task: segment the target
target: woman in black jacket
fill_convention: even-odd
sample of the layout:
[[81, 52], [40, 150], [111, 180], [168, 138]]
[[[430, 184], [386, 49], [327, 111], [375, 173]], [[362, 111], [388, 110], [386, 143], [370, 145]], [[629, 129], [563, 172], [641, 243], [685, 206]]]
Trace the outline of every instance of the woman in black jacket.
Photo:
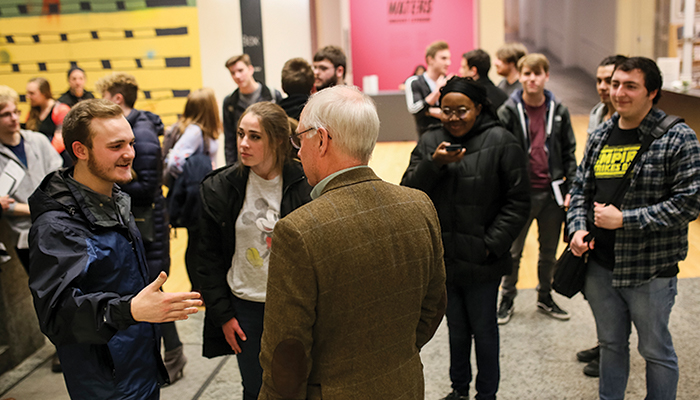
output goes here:
[[258, 359], [262, 334], [268, 263], [273, 229], [278, 220], [310, 200], [310, 188], [299, 162], [291, 158], [290, 123], [283, 109], [278, 105], [268, 102], [261, 102], [250, 106], [240, 118], [237, 131], [238, 159], [236, 164], [216, 170], [207, 176], [201, 185], [202, 214], [200, 226], [199, 262], [196, 269], [206, 306], [203, 349], [203, 355], [209, 358], [229, 354], [236, 354], [244, 388], [244, 399], [257, 399], [262, 381], [262, 370]]
[[529, 212], [528, 178], [525, 161], [525, 155], [512, 134], [501, 126], [487, 97], [485, 88], [469, 78], [453, 77], [441, 90], [442, 127], [428, 131], [421, 138], [411, 155], [410, 164], [402, 179], [402, 184], [422, 190], [430, 196], [436, 208], [441, 224], [447, 280], [448, 305], [446, 314], [449, 328], [451, 359], [450, 374], [453, 390], [445, 399], [467, 399], [472, 373], [470, 361], [472, 336], [474, 339], [478, 372], [475, 385], [478, 399], [495, 399], [500, 376], [499, 361], [499, 338], [496, 311], [497, 294], [501, 276], [510, 272], [511, 267], [510, 246], [526, 222]]

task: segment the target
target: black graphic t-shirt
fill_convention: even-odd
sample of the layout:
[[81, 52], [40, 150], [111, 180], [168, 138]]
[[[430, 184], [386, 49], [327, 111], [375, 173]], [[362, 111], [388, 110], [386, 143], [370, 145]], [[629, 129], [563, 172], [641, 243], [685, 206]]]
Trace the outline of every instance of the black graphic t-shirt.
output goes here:
[[[594, 166], [595, 189], [594, 201], [603, 204], [608, 204], [612, 199], [628, 168], [641, 146], [637, 129], [622, 129], [615, 125]], [[595, 232], [595, 247], [590, 256], [594, 258], [596, 262], [612, 271], [615, 263], [614, 253], [615, 235], [615, 230], [610, 230], [598, 228]], [[620, 204], [613, 205], [620, 210]], [[628, 180], [625, 185], [630, 185]]]

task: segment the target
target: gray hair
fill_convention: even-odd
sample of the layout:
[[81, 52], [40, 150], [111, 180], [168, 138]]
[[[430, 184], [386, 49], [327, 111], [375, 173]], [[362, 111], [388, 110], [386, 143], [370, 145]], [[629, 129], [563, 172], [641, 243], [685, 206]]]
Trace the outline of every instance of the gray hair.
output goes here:
[[[364, 163], [368, 162], [375, 146], [379, 133], [380, 122], [374, 101], [356, 87], [340, 85], [321, 90], [311, 96], [303, 111], [304, 125], [308, 128], [325, 128], [329, 133], [334, 143], [344, 153]], [[311, 136], [316, 132], [310, 132]]]

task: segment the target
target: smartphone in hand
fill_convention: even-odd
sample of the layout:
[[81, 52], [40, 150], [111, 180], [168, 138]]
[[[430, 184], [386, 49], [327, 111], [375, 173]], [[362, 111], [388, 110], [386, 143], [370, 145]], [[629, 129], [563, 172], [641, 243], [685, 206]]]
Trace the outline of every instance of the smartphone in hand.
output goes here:
[[458, 144], [451, 144], [445, 147], [445, 150], [449, 152], [456, 151], [460, 151], [464, 148], [462, 145]]

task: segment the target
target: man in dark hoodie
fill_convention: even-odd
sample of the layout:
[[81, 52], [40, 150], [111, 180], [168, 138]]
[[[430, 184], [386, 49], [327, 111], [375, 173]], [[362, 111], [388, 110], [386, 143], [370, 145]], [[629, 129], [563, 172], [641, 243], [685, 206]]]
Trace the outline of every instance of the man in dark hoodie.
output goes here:
[[159, 290], [168, 277], [163, 271], [151, 284], [142, 241], [131, 212], [130, 198], [116, 184], [126, 184], [132, 180], [131, 166], [134, 159], [134, 136], [121, 108], [110, 101], [93, 99], [80, 102], [69, 112], [64, 121], [63, 134], [67, 150], [75, 166], [48, 174], [29, 200], [33, 223], [30, 233], [30, 265], [29, 284], [42, 331], [57, 347], [68, 391], [72, 399], [159, 399], [159, 386], [167, 381], [167, 373], [160, 356], [158, 323], [187, 319], [202, 302], [198, 293], [165, 293]]
[[[110, 100], [119, 106], [130, 125], [135, 136], [134, 149], [137, 156], [133, 159], [132, 170], [133, 180], [121, 188], [130, 195], [132, 202], [132, 211], [143, 240], [150, 272], [152, 278], [162, 270], [169, 274], [170, 260], [169, 221], [162, 189], [163, 181], [162, 175], [163, 159], [159, 137], [163, 134], [164, 126], [159, 116], [148, 111], [137, 110], [133, 108], [137, 98], [138, 86], [135, 76], [120, 72], [115, 72], [104, 77], [96, 82], [96, 87], [104, 99]], [[183, 347], [174, 323], [161, 324], [165, 349], [165, 363], [172, 384], [180, 378], [186, 361], [183, 351]]]
[[308, 99], [314, 86], [314, 73], [310, 64], [302, 58], [294, 58], [287, 61], [283, 67], [281, 81], [283, 90], [288, 96], [279, 102], [279, 104], [290, 118], [296, 119], [298, 121], [302, 110]]
[[513, 301], [517, 293], [516, 287], [521, 256], [528, 230], [533, 220], [537, 219], [539, 238], [538, 280], [538, 310], [551, 317], [561, 320], [568, 320], [571, 316], [553, 301], [551, 294], [551, 285], [558, 243], [565, 214], [564, 209], [568, 204], [568, 186], [576, 174], [575, 139], [568, 109], [557, 100], [551, 92], [544, 88], [549, 78], [549, 63], [545, 55], [534, 53], [525, 56], [518, 61], [519, 78], [523, 88], [515, 91], [498, 111], [498, 117], [506, 128], [512, 132], [529, 157], [528, 162], [530, 181], [531, 207], [529, 219], [523, 230], [512, 246], [513, 269], [511, 274], [503, 278], [501, 290], [502, 298], [498, 311], [498, 323], [503, 324], [508, 322], [514, 310]]
[[498, 109], [508, 98], [505, 92], [494, 85], [488, 76], [491, 64], [490, 55], [482, 49], [475, 49], [463, 54], [459, 71], [460, 76], [465, 77], [470, 77], [480, 84], [485, 87], [487, 93], [487, 97], [495, 109]]
[[255, 103], [265, 101], [270, 101], [274, 103], [279, 103], [282, 99], [281, 94], [275, 89], [269, 87], [260, 82], [256, 81], [254, 77], [255, 68], [252, 63], [250, 56], [246, 54], [241, 54], [228, 59], [225, 64], [238, 88], [225, 98], [223, 102], [223, 125], [224, 135], [225, 157], [226, 165], [231, 165], [235, 163], [237, 159], [237, 139], [238, 123], [241, 116], [248, 107]]

